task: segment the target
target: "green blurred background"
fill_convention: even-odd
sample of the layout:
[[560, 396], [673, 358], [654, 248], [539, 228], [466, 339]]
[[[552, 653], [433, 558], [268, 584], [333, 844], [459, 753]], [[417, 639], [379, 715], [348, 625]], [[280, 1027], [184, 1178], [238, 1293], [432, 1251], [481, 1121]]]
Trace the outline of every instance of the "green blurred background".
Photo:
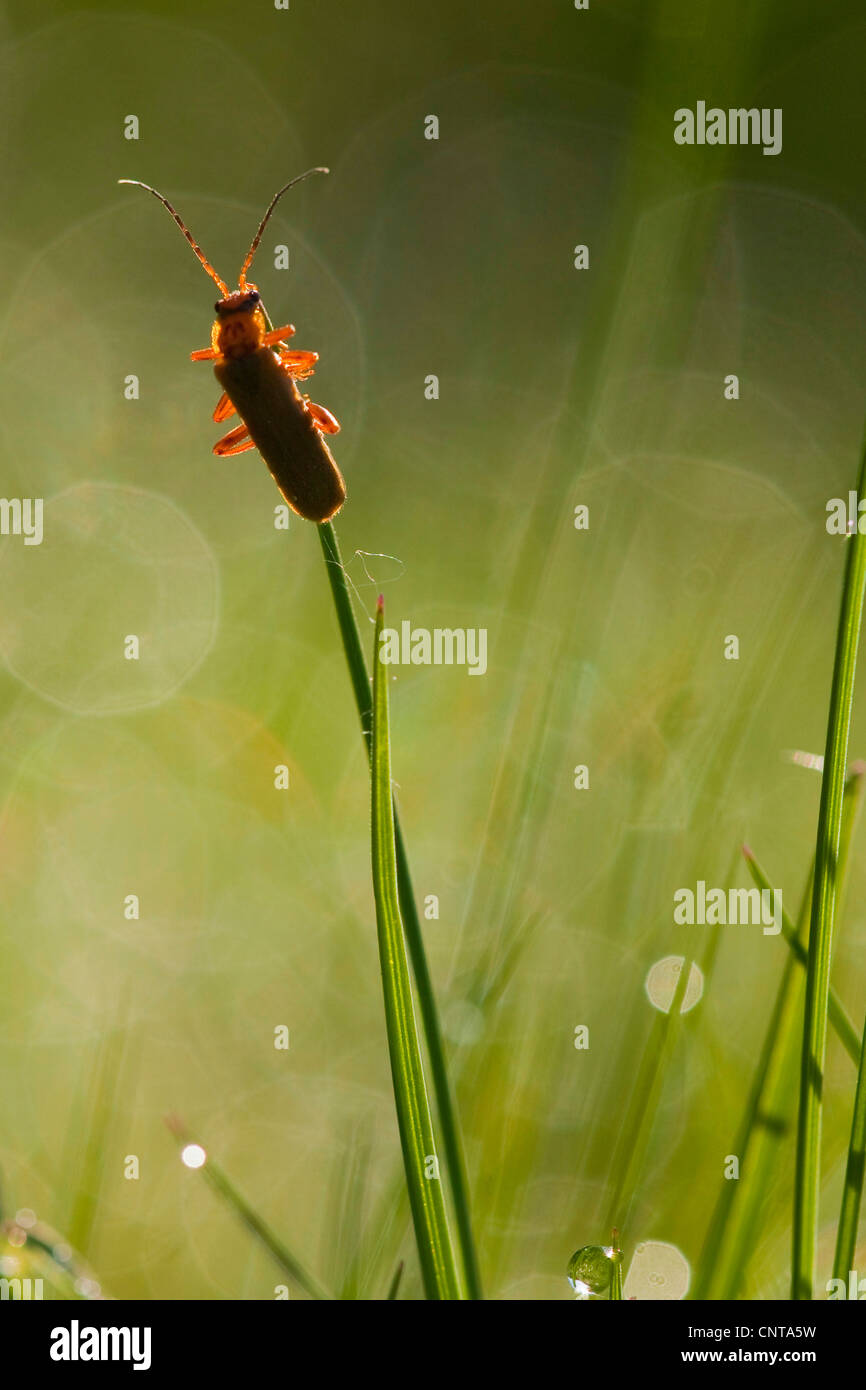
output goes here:
[[[55, 5], [14, 0], [0, 16], [2, 495], [45, 497], [44, 544], [0, 538], [2, 869], [0, 1152], [6, 1213], [25, 1205], [80, 1246], [110, 1295], [137, 1298], [270, 1298], [282, 1277], [196, 1175], [182, 1168], [162, 1116], [176, 1110], [310, 1266], [336, 1285], [358, 1254], [362, 1296], [382, 1296], [399, 1252], [409, 1255], [406, 1295], [419, 1293], [405, 1213], [389, 1199], [400, 1164], [383, 1022], [369, 868], [367, 771], [317, 538], [309, 523], [274, 530], [275, 488], [256, 454], [215, 460], [214, 376], [187, 353], [208, 343], [215, 293], [162, 208], [117, 178], [153, 182], [171, 198], [225, 279], [232, 280], [272, 191], [313, 163], [333, 170], [288, 194], [269, 227], [254, 273], [275, 321], [297, 324], [296, 345], [322, 354], [311, 393], [343, 421], [334, 445], [350, 494], [337, 524], [367, 641], [376, 592], [385, 591], [389, 623], [489, 629], [489, 672], [397, 667], [392, 691], [394, 771], [418, 897], [438, 894], [441, 915], [424, 926], [458, 1087], [486, 1288], [495, 1298], [571, 1298], [564, 1267], [575, 1246], [607, 1239], [611, 1156], [655, 1014], [643, 984], [654, 961], [705, 949], [707, 928], [673, 926], [672, 892], [700, 878], [719, 885], [746, 837], [794, 910], [813, 847], [819, 779], [784, 754], [822, 750], [843, 545], [824, 531], [825, 502], [853, 486], [866, 383], [862, 72], [866, 25], [858, 0], [693, 0], [478, 4], [210, 3]], [[623, 1243], [664, 1242], [695, 1266], [786, 951], [782, 939], [731, 926], [669, 1066]], [[784, 151], [675, 146], [672, 112], [697, 102], [784, 108]], [[823, 1284], [829, 1269], [850, 1115], [852, 1066], [831, 1042], [826, 1097]], [[782, 1295], [787, 1285], [789, 1149], [748, 1270], [747, 1297]], [[855, 1022], [866, 1007], [860, 841], [833, 978]], [[125, 634], [140, 635], [141, 661], [123, 660]], [[290, 791], [273, 790], [275, 764], [290, 766]], [[575, 244], [590, 245], [590, 270], [573, 269]], [[723, 660], [725, 635], [740, 636], [740, 661]], [[851, 751], [866, 754], [866, 725], [856, 718]], [[726, 374], [740, 375], [740, 401], [723, 399]], [[124, 897], [140, 895], [140, 921], [124, 920]], [[588, 533], [572, 526], [577, 504], [591, 507]], [[577, 763], [590, 766], [590, 790], [573, 789]], [[589, 1025], [590, 1050], [574, 1050], [576, 1025]], [[273, 1048], [277, 1025], [290, 1027], [290, 1051]], [[290, 246], [290, 270], [273, 267], [278, 243]], [[140, 377], [140, 400], [124, 399], [126, 375]], [[439, 116], [439, 141], [423, 138], [426, 115]], [[124, 1179], [125, 1156], [139, 1156], [140, 1179]], [[424, 399], [428, 374], [440, 377], [440, 400]], [[124, 139], [126, 115], [139, 117], [140, 139]]]

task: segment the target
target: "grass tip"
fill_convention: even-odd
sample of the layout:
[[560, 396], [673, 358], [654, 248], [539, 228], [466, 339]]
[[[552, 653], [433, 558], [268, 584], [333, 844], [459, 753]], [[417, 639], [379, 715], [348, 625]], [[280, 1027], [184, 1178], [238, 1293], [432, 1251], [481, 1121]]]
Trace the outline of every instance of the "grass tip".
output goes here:
[[164, 1117], [164, 1123], [173, 1136], [180, 1141], [182, 1141], [188, 1138], [188, 1131], [182, 1119], [174, 1112], [169, 1112]]

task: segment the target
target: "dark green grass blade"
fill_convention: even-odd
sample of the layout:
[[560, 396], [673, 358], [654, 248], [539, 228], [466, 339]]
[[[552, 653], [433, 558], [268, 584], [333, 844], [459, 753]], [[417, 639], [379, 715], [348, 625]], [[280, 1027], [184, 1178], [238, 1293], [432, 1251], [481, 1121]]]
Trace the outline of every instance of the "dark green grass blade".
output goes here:
[[[860, 1053], [860, 1039], [853, 1023], [832, 986], [828, 989], [828, 1021], [836, 1032], [843, 1046], [855, 1065], [859, 1065]], [[782, 934], [789, 946], [794, 960], [802, 967], [808, 966], [808, 952], [802, 938], [802, 932], [792, 924], [788, 914], [782, 909]], [[769, 889], [769, 880], [750, 850], [744, 850], [747, 865], [757, 886], [762, 889]]]
[[396, 1300], [401, 1282], [404, 1268], [404, 1262], [400, 1261], [396, 1268], [387, 1293], [387, 1301], [392, 1301]]
[[384, 624], [382, 599], [377, 610], [374, 655], [372, 749], [372, 852], [373, 882], [387, 1032], [395, 1101], [408, 1190], [423, 1280], [428, 1299], [455, 1299], [461, 1297], [460, 1280], [450, 1235], [423, 1070], [420, 1044], [415, 1021], [409, 966], [399, 903], [390, 750], [388, 683], [387, 668], [378, 660], [379, 640]]
[[[792, 1299], [812, 1299], [818, 1232], [823, 1091], [831, 952], [835, 913], [843, 795], [856, 665], [866, 581], [866, 541], [857, 528], [844, 542], [847, 552], [834, 661], [818, 823], [804, 1018], [792, 1229]], [[857, 488], [859, 497], [866, 491], [866, 442], [863, 444]]]
[[[417, 994], [439, 1124], [445, 1166], [453, 1202], [455, 1222], [468, 1297], [482, 1298], [481, 1280], [472, 1224], [468, 1184], [455, 1102], [446, 1064], [444, 1044], [399, 817], [394, 811], [395, 839], [399, 903]], [[318, 529], [339, 627], [365, 744], [370, 755], [372, 721], [372, 704], [370, 680], [333, 523], [325, 522]]]

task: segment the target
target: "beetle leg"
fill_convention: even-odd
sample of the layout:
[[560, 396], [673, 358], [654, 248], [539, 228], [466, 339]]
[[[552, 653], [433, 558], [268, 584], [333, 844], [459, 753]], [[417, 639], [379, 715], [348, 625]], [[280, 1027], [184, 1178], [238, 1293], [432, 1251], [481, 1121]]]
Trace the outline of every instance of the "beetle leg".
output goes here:
[[213, 448], [213, 453], [221, 457], [225, 457], [244, 452], [254, 447], [253, 441], [249, 437], [249, 433], [247, 425], [242, 423], [224, 435]]
[[221, 396], [213, 413], [213, 421], [219, 423], [231, 416], [236, 409], [229, 399], [228, 395], [224, 392]]
[[261, 341], [261, 345], [266, 346], [273, 346], [281, 342], [282, 340], [293, 336], [296, 331], [293, 325], [289, 324], [282, 327], [274, 329], [265, 334]]
[[334, 415], [324, 407], [307, 400], [307, 409], [312, 416], [318, 429], [325, 433], [334, 434], [339, 432], [341, 427]]
[[215, 348], [209, 348], [197, 350], [190, 354], [190, 361], [200, 361], [215, 360], [219, 355]]
[[295, 379], [301, 380], [313, 375], [319, 354], [312, 351], [284, 349], [279, 354], [281, 364], [288, 375]]
[[222, 449], [218, 451], [214, 447], [214, 453], [219, 452], [219, 457], [228, 457], [241, 454], [254, 448], [253, 442], [250, 438], [232, 448]]

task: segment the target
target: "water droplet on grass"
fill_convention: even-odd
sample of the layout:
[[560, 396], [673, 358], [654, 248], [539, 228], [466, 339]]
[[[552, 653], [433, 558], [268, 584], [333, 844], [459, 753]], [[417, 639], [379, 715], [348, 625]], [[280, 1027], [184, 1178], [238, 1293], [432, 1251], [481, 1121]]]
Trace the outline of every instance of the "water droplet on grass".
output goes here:
[[589, 1299], [591, 1295], [603, 1294], [609, 1287], [613, 1271], [612, 1248], [589, 1245], [577, 1250], [571, 1257], [568, 1267], [568, 1279], [578, 1299], [583, 1300]]

